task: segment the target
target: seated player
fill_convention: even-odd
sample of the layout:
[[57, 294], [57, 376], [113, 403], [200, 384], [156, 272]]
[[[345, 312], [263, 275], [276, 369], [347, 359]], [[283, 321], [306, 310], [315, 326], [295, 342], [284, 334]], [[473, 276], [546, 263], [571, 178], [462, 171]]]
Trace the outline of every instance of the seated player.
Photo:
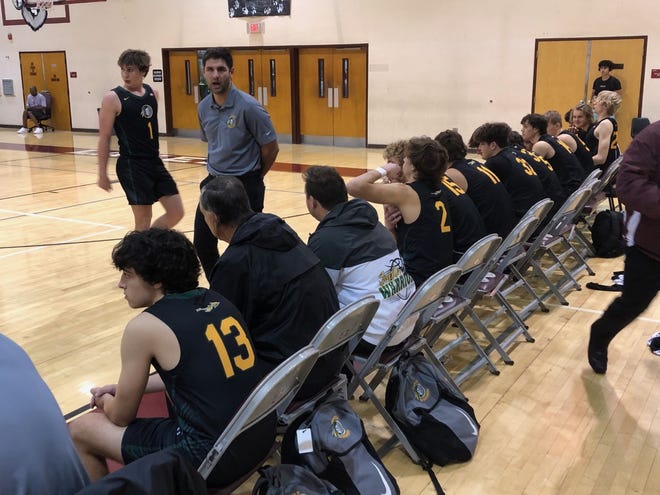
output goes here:
[[453, 130], [447, 130], [438, 134], [434, 139], [447, 149], [450, 165], [446, 174], [465, 191], [475, 204], [483, 220], [487, 233], [495, 233], [504, 239], [514, 227], [516, 223], [511, 199], [506, 189], [498, 177], [485, 167], [482, 163], [466, 158], [467, 148], [461, 135]]
[[[302, 175], [305, 182], [306, 205], [311, 215], [320, 222], [314, 233], [310, 235], [308, 245], [321, 261], [334, 284], [341, 308], [365, 296], [373, 295], [381, 303], [357, 349], [357, 353], [368, 354], [378, 344], [415, 289], [414, 281], [405, 271], [395, 240], [388, 230], [379, 222], [376, 210], [366, 201], [359, 199], [348, 200], [347, 190], [343, 179], [332, 166], [312, 166]], [[389, 347], [399, 345], [411, 334], [414, 321], [402, 326], [390, 341]]]
[[470, 139], [470, 147], [476, 147], [480, 155], [486, 160], [485, 166], [497, 176], [507, 189], [512, 200], [516, 222], [536, 203], [546, 197], [542, 184], [534, 169], [521, 159], [517, 159], [508, 146], [511, 129], [506, 123], [485, 123], [474, 131]]
[[594, 169], [593, 159], [590, 151], [585, 142], [581, 139], [579, 135], [571, 129], [562, 129], [562, 120], [561, 115], [556, 111], [552, 110], [545, 113], [544, 116], [547, 120], [547, 134], [554, 136], [568, 146], [570, 150], [579, 161], [584, 171], [585, 176], [591, 173]]
[[[464, 252], [486, 235], [486, 229], [478, 209], [470, 197], [465, 192], [460, 185], [455, 182], [448, 175], [444, 173], [438, 188], [444, 191], [449, 216], [452, 220], [453, 250], [453, 262], [458, 261]], [[386, 159], [400, 165], [404, 162], [403, 151], [406, 147], [399, 147], [397, 156], [394, 148], [390, 148]], [[401, 218], [397, 208], [389, 206], [387, 210], [387, 218], [396, 222]], [[399, 174], [388, 181], [392, 182], [401, 182], [403, 175]]]
[[[399, 210], [400, 220], [396, 221], [394, 229], [396, 235], [398, 248], [404, 260], [405, 269], [413, 278], [417, 287], [438, 271], [453, 263], [453, 231], [448, 206], [447, 193], [441, 189], [441, 182], [448, 165], [447, 152], [441, 145], [429, 137], [424, 136], [412, 138], [406, 142], [403, 154], [403, 167], [389, 161], [383, 166], [354, 178], [347, 183], [347, 190], [351, 195], [371, 202], [395, 206]], [[386, 176], [391, 179], [399, 175], [402, 170], [404, 183], [375, 183]]]
[[[119, 285], [130, 307], [146, 309], [127, 324], [121, 343], [121, 370], [118, 383], [92, 389], [91, 405], [104, 412], [85, 414], [69, 424], [71, 435], [92, 481], [107, 474], [106, 457], [127, 464], [136, 459], [166, 448], [175, 449], [196, 465], [201, 463], [219, 435], [259, 381], [267, 374], [267, 367], [255, 353], [247, 327], [236, 307], [218, 293], [198, 287], [200, 265], [191, 242], [180, 232], [152, 228], [145, 231], [128, 233], [112, 252], [113, 263], [122, 273]], [[273, 417], [268, 417], [244, 434], [232, 445], [207, 480], [210, 486], [225, 486], [249, 471], [267, 454], [274, 440], [275, 422]], [[172, 416], [168, 418], [135, 418], [143, 393], [165, 390], [172, 403]], [[152, 364], [158, 374], [148, 374]]]
[[[36, 125], [41, 120], [45, 119], [47, 114], [47, 104], [45, 96], [37, 91], [36, 86], [31, 86], [27, 98], [26, 107], [23, 113], [22, 120], [22, 126], [18, 131], [19, 134], [26, 134], [29, 132], [28, 123], [28, 119], [32, 120]], [[35, 134], [39, 134], [43, 133], [43, 129], [37, 125], [33, 131]]]
[[521, 119], [523, 140], [531, 143], [531, 150], [548, 161], [557, 175], [566, 198], [581, 186], [586, 174], [579, 161], [564, 142], [547, 133], [547, 119], [539, 114], [528, 114]]
[[[251, 209], [245, 188], [238, 178], [230, 176], [217, 176], [204, 186], [200, 198], [200, 208], [207, 224], [214, 235], [229, 244], [210, 273], [210, 287], [222, 294], [239, 308], [250, 329], [257, 355], [272, 366], [279, 364], [301, 348], [309, 344], [323, 324], [339, 309], [337, 295], [331, 280], [317, 257], [282, 219], [272, 214], [256, 213]], [[312, 395], [338, 375], [347, 356], [347, 348], [340, 348], [319, 358], [296, 397], [303, 398]]]

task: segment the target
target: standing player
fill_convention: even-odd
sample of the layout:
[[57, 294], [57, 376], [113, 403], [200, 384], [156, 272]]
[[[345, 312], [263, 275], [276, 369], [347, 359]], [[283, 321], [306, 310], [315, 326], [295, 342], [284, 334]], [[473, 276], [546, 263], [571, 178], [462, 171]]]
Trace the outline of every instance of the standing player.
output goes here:
[[[118, 62], [124, 84], [115, 88], [104, 96], [99, 115], [98, 170], [98, 187], [111, 192], [112, 187], [107, 171], [107, 167], [110, 150], [110, 141], [113, 129], [118, 138], [120, 155], [116, 165], [116, 173], [133, 212], [136, 231], [146, 230], [151, 226], [161, 228], [173, 228], [183, 217], [184, 212], [181, 198], [175, 183], [159, 156], [159, 146], [157, 112], [158, 108], [158, 93], [143, 82], [150, 65], [150, 57], [146, 52], [139, 50], [126, 50], [120, 55]], [[152, 222], [152, 206], [156, 201], [160, 201], [166, 213]]]

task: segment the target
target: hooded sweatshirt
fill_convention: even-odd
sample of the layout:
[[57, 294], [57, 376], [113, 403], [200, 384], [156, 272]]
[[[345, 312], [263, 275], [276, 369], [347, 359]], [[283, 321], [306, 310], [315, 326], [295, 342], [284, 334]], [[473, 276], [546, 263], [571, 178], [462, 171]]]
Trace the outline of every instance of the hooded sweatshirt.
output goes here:
[[225, 296], [238, 307], [245, 319], [257, 353], [262, 358], [274, 364], [278, 364], [309, 343], [325, 321], [339, 309], [336, 293], [330, 279], [316, 256], [281, 218], [271, 214], [255, 213], [238, 226], [227, 248], [216, 264], [211, 275], [210, 287]]
[[[412, 277], [406, 273], [394, 237], [378, 220], [377, 211], [367, 202], [360, 199], [355, 199], [337, 205], [328, 212], [309, 239], [308, 245], [321, 260], [334, 284], [341, 308], [365, 296], [373, 295], [381, 303], [363, 338], [372, 345], [378, 344], [408, 299], [416, 291]], [[387, 345], [397, 345], [410, 335], [414, 321], [404, 324], [391, 339]]]

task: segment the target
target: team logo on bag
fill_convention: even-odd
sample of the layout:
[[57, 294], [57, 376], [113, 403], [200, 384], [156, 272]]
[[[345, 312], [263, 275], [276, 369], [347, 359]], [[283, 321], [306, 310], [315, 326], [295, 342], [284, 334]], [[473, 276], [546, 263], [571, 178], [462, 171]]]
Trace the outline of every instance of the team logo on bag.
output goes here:
[[417, 401], [421, 402], [425, 402], [429, 398], [430, 394], [429, 389], [427, 388], [419, 382], [415, 381], [412, 386], [415, 397]]
[[346, 429], [341, 422], [338, 416], [334, 416], [331, 418], [332, 434], [335, 438], [344, 439], [350, 437], [350, 430]]

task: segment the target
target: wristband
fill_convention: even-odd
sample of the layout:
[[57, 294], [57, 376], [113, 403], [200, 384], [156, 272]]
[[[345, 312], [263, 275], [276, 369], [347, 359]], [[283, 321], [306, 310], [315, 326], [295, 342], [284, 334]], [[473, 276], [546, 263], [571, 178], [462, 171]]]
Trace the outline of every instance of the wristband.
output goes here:
[[379, 167], [374, 170], [376, 171], [380, 174], [381, 178], [386, 176], [387, 174], [387, 172], [385, 168], [383, 167]]

